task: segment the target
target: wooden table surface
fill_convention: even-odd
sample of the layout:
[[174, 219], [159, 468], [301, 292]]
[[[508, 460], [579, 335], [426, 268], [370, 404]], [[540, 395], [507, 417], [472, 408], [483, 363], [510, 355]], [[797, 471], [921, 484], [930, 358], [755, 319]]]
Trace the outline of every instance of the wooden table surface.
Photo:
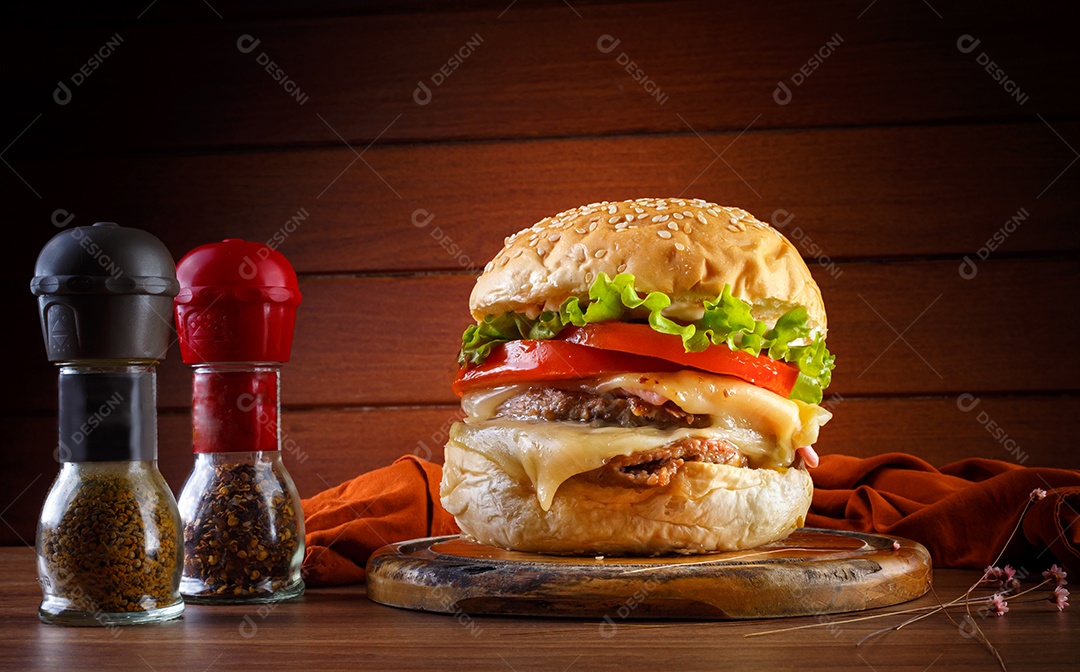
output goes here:
[[[396, 669], [501, 670], [512, 672], [557, 672], [585, 670], [856, 670], [899, 671], [999, 669], [991, 654], [940, 613], [855, 647], [870, 632], [902, 622], [905, 616], [889, 616], [845, 624], [844, 619], [936, 603], [932, 594], [902, 606], [857, 614], [743, 622], [665, 621], [626, 621], [613, 614], [610, 623], [602, 620], [452, 616], [400, 610], [368, 602], [361, 586], [310, 590], [299, 600], [275, 605], [226, 607], [188, 606], [182, 619], [158, 625], [108, 629], [66, 628], [42, 624], [35, 614], [40, 599], [31, 548], [0, 548], [0, 668], [16, 670], [267, 670]], [[1005, 617], [976, 618], [1010, 670], [1076, 670], [1080, 664], [1080, 629], [1074, 607], [1059, 613], [1050, 603], [1013, 601]], [[979, 574], [973, 570], [938, 570], [935, 574], [935, 590], [944, 600], [959, 596]], [[813, 628], [749, 637], [745, 635], [805, 624], [820, 624]]]

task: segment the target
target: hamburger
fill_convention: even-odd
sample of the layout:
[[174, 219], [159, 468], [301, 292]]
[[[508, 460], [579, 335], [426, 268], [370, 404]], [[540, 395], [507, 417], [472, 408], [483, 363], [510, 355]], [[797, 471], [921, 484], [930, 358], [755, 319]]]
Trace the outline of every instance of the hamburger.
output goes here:
[[599, 202], [561, 212], [506, 238], [504, 248], [485, 266], [470, 295], [470, 311], [476, 322], [464, 331], [453, 390], [460, 396], [464, 419], [451, 427], [445, 448], [441, 500], [468, 539], [505, 549], [552, 554], [656, 555], [747, 549], [782, 539], [803, 524], [814, 490], [808, 470], [818, 464], [813, 445], [831, 413], [819, 406], [835, 362], [825, 345], [827, 322], [820, 290], [795, 247], [776, 230], [743, 210], [692, 199], [640, 199], [620, 202]]

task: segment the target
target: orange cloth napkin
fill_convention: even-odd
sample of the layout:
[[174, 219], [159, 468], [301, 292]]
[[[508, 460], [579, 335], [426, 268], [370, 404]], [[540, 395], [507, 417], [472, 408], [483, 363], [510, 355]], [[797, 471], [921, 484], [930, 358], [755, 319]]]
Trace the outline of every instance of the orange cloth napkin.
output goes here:
[[441, 466], [410, 455], [399, 458], [389, 466], [368, 472], [302, 501], [305, 518], [306, 548], [302, 571], [306, 586], [317, 586], [353, 584], [364, 581], [366, 560], [376, 550], [386, 544], [422, 537], [456, 534], [459, 530], [453, 518], [439, 503]]
[[916, 540], [928, 548], [936, 567], [983, 569], [995, 560], [1009, 538], [1032, 491], [1040, 489], [1048, 494], [1032, 505], [999, 564], [1008, 563], [1037, 575], [1056, 561], [1068, 571], [1080, 574], [1080, 525], [1074, 525], [1080, 510], [1080, 471], [1045, 468], [1027, 468], [1013, 463], [973, 457], [938, 468], [905, 453], [888, 453], [864, 459], [840, 455], [824, 455], [819, 466], [811, 471], [815, 489], [806, 526], [880, 533]]
[[[997, 557], [1017, 522], [1025, 502], [1036, 487], [1046, 491], [1048, 496], [1032, 505], [1002, 561], [1037, 574], [1055, 562], [1080, 575], [1080, 509], [1080, 471], [1023, 467], [1001, 461], [971, 458], [938, 469], [908, 454], [890, 453], [864, 459], [838, 455], [822, 456], [820, 466], [811, 471], [816, 488], [806, 526], [888, 534], [918, 541], [930, 550], [935, 566], [983, 569]], [[423, 537], [458, 533], [454, 519], [439, 505], [440, 466], [409, 455], [384, 468], [369, 472], [303, 501], [306, 530], [305, 582], [310, 586], [337, 585], [362, 582], [368, 556], [383, 544]]]

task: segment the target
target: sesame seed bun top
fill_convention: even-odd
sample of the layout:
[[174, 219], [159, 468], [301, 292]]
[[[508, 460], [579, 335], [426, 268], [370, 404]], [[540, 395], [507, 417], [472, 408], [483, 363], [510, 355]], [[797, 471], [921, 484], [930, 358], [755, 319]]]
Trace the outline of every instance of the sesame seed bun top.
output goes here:
[[716, 205], [699, 199], [674, 198], [592, 203], [551, 216], [505, 239], [505, 246], [487, 265], [474, 286], [469, 305], [475, 319], [512, 311], [534, 316], [542, 310], [556, 310], [568, 296], [587, 297], [590, 285], [601, 271], [612, 277], [625, 272], [634, 274], [637, 292], [661, 291], [672, 298], [672, 306], [664, 313], [675, 319], [694, 320], [702, 316], [704, 300], [717, 298], [725, 284], [731, 284], [733, 295], [751, 304], [754, 318], [770, 323], [797, 305], [806, 308], [812, 330], [826, 332], [826, 314], [818, 286], [796, 248], [780, 232], [741, 209]]

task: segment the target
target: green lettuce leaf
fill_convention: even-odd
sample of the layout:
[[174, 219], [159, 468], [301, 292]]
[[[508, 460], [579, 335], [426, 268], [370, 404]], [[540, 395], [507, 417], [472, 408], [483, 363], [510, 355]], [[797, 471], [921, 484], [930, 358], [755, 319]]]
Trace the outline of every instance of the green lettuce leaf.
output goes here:
[[544, 311], [534, 319], [509, 311], [499, 316], [487, 316], [479, 323], [468, 327], [464, 332], [458, 362], [462, 366], [481, 364], [497, 344], [514, 340], [555, 338], [566, 325], [582, 326], [605, 321], [646, 321], [657, 332], [681, 336], [686, 352], [699, 352], [710, 346], [724, 346], [758, 355], [764, 352], [773, 359], [794, 364], [800, 369], [798, 379], [789, 397], [809, 403], [819, 403], [830, 382], [836, 358], [828, 351], [821, 335], [808, 342], [810, 332], [806, 309], [798, 307], [782, 315], [770, 330], [767, 323], [753, 319], [750, 304], [732, 295], [730, 285], [725, 285], [717, 299], [704, 301], [704, 314], [696, 323], [682, 325], [661, 314], [671, 303], [671, 298], [660, 292], [651, 292], [643, 297], [634, 289], [634, 275], [626, 273], [617, 275], [613, 279], [601, 272], [590, 288], [587, 303], [576, 297], [567, 298], [557, 311]]
[[486, 316], [482, 322], [468, 327], [463, 334], [461, 351], [457, 360], [460, 366], [481, 364], [487, 357], [494, 345], [513, 340], [542, 340], [555, 338], [565, 325], [557, 313], [550, 311], [543, 312], [534, 320], [510, 310], [500, 316]]

